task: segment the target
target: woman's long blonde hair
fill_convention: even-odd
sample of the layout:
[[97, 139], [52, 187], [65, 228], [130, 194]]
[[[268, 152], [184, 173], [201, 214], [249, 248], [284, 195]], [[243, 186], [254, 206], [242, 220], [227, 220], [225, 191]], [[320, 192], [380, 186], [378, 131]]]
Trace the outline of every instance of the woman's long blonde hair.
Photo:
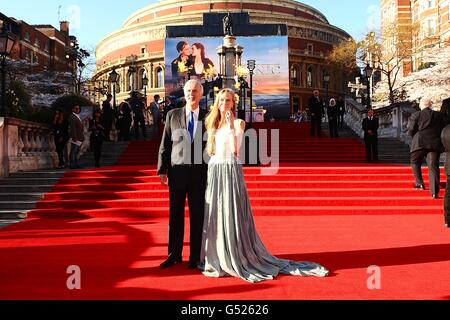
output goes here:
[[208, 115], [205, 120], [205, 126], [208, 133], [207, 150], [208, 154], [211, 156], [215, 155], [215, 133], [219, 128], [223, 119], [221, 119], [221, 113], [219, 109], [219, 101], [222, 95], [226, 94], [230, 94], [232, 96], [233, 106], [231, 110], [236, 115], [236, 104], [235, 93], [232, 89], [226, 88], [220, 91], [217, 95], [216, 99], [209, 114]]

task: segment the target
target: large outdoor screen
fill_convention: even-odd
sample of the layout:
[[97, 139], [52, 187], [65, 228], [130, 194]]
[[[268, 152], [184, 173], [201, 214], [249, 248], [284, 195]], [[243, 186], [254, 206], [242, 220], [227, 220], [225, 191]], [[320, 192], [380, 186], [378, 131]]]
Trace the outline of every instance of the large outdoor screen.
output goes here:
[[[237, 37], [237, 45], [243, 48], [242, 61], [241, 65], [246, 68], [248, 60], [256, 60], [256, 65], [253, 78], [253, 103], [257, 108], [266, 110], [266, 119], [286, 119], [290, 117], [289, 94], [289, 73], [288, 50], [288, 36], [259, 36], [257, 37]], [[206, 79], [214, 79], [220, 73], [218, 47], [222, 47], [224, 39], [220, 37], [208, 37], [206, 38], [167, 38], [165, 44], [165, 79], [166, 95], [177, 97], [183, 97], [183, 86], [188, 78], [188, 69], [190, 78], [198, 78], [204, 83]], [[212, 103], [212, 99], [209, 97], [203, 100], [203, 106], [206, 99], [209, 107]], [[232, 88], [238, 93], [238, 88]], [[250, 82], [250, 76], [246, 80]], [[249, 110], [249, 104], [246, 109]]]

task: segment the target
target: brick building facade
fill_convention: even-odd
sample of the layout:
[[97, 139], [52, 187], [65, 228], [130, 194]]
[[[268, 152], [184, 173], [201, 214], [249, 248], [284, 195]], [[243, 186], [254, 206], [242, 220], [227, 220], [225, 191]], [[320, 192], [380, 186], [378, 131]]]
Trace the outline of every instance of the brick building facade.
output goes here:
[[8, 17], [0, 12], [0, 24], [6, 25], [9, 30], [16, 35], [17, 40], [11, 54], [10, 59], [18, 61], [23, 60], [28, 62], [34, 65], [31, 71], [42, 71], [44, 70], [62, 72], [72, 72], [73, 68], [73, 62], [66, 58], [67, 49], [70, 48], [70, 43], [76, 39], [69, 35], [69, 26], [68, 22], [61, 22], [59, 30], [50, 25], [30, 25], [24, 21]]
[[[383, 36], [383, 47], [384, 53], [396, 52], [396, 44], [399, 40], [411, 43], [410, 58], [403, 61], [401, 74], [405, 76], [420, 69], [422, 65], [420, 52], [431, 46], [446, 46], [450, 45], [450, 0], [381, 0], [381, 17]], [[387, 34], [386, 30], [393, 26], [401, 31], [394, 35]]]

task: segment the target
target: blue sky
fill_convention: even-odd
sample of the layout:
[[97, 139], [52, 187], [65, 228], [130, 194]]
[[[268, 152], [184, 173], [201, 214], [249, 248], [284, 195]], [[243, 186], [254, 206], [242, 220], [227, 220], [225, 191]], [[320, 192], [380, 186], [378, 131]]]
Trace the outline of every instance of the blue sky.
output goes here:
[[[129, 16], [139, 9], [158, 1], [155, 0], [138, 0], [122, 1], [100, 0], [45, 0], [41, 1], [31, 0], [0, 0], [0, 11], [8, 16], [25, 21], [30, 24], [51, 24], [55, 27], [59, 28], [58, 17], [62, 20], [67, 20], [71, 22], [72, 33], [77, 36], [82, 46], [88, 48], [94, 47], [106, 35], [118, 29]], [[305, 0], [301, 2], [314, 7], [322, 12], [332, 24], [343, 29], [358, 39], [379, 23], [379, 10], [380, 0]]]

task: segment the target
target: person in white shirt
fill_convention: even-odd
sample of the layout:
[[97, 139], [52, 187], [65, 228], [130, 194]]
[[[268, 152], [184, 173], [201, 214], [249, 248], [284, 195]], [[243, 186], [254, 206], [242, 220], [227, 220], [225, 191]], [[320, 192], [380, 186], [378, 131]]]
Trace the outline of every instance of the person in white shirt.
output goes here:
[[72, 113], [69, 118], [69, 131], [70, 145], [71, 147], [69, 159], [70, 161], [70, 169], [79, 169], [83, 168], [78, 164], [78, 156], [81, 146], [85, 139], [84, 134], [84, 126], [81, 119], [79, 115], [81, 111], [80, 105], [74, 105], [72, 108]]

